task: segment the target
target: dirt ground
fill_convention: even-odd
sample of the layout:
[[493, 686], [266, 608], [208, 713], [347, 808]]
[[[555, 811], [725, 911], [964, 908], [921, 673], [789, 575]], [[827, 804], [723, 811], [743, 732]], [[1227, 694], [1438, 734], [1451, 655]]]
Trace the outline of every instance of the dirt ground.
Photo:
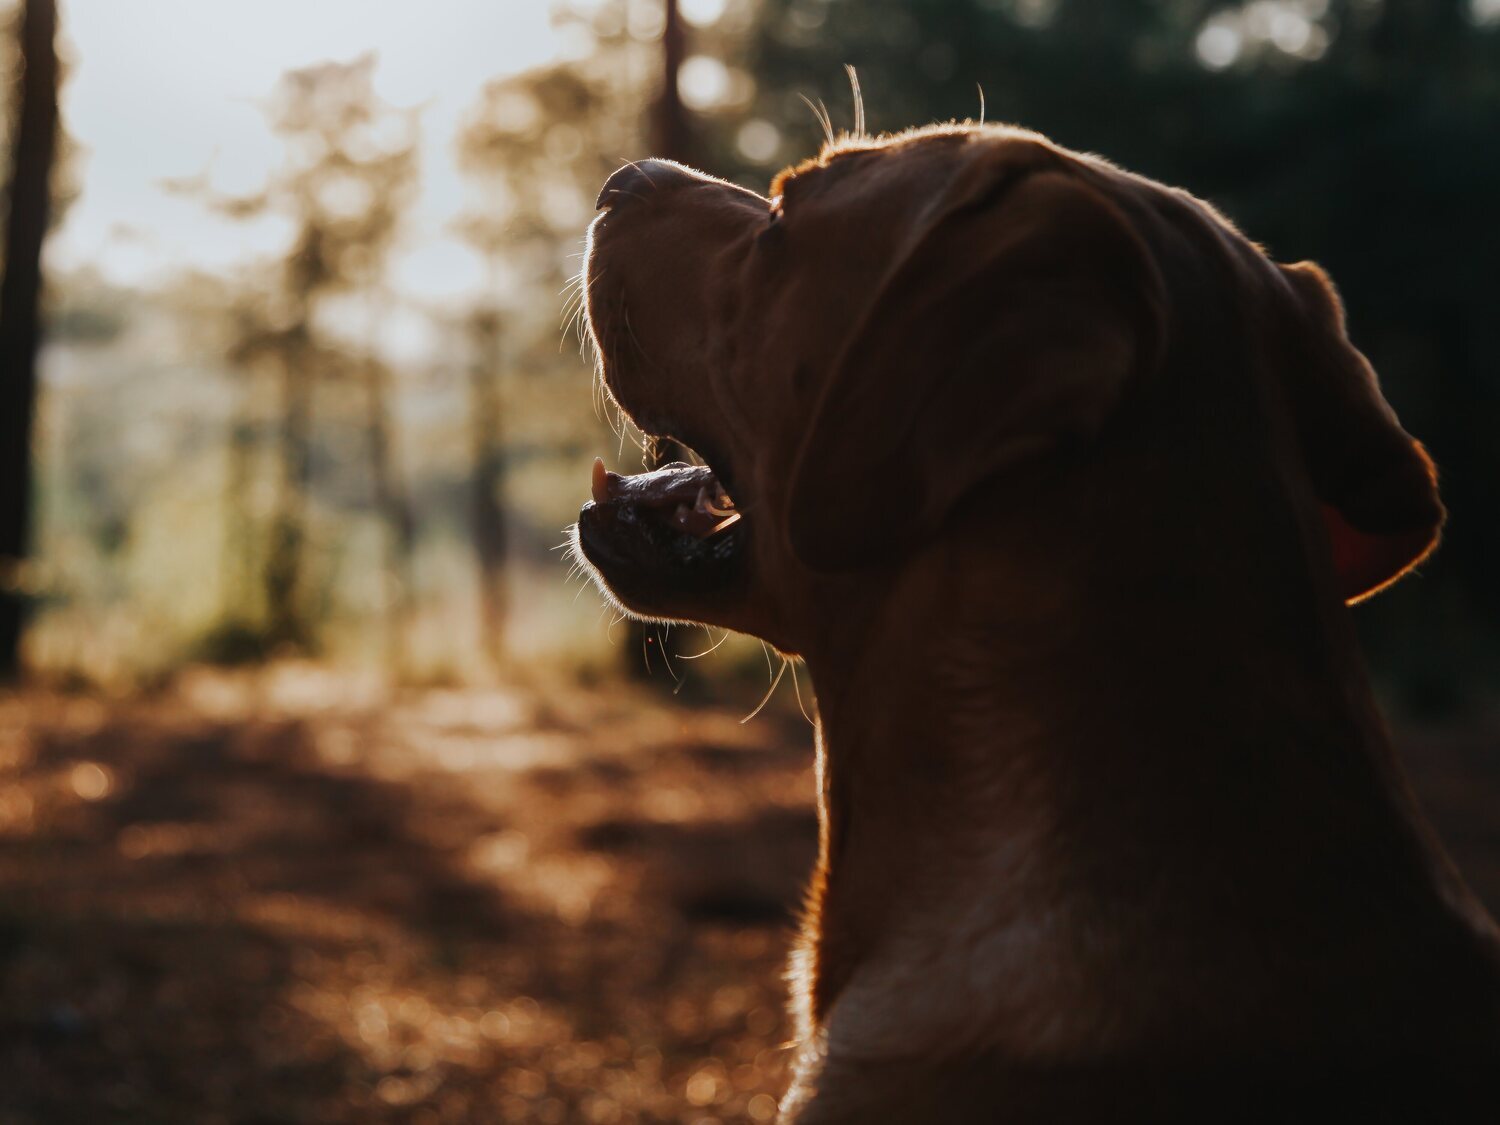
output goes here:
[[[167, 699], [118, 702], [40, 694], [0, 696], [0, 1125], [114, 1122], [371, 1122], [767, 1122], [786, 1067], [781, 969], [800, 887], [814, 850], [810, 732], [801, 717], [755, 719], [616, 689], [439, 691], [385, 704], [309, 668], [251, 681], [196, 675]], [[1468, 732], [1402, 739], [1417, 784], [1454, 855], [1492, 907], [1500, 907], [1500, 738]]]

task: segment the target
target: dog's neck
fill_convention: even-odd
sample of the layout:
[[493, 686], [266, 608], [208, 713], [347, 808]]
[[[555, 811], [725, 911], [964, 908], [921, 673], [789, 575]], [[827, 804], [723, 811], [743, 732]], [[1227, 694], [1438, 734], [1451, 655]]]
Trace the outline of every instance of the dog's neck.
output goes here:
[[[1220, 526], [1205, 536], [1191, 519], [1149, 528], [1153, 550], [1132, 552], [1128, 521], [1083, 504], [1059, 514], [1057, 496], [1043, 496], [1003, 524], [983, 515], [905, 568], [896, 582], [805, 654], [819, 696], [823, 850], [802, 957], [807, 1027], [822, 1051], [873, 1060], [937, 1051], [1057, 1061], [1249, 1047], [1283, 1049], [1393, 1031], [1363, 1010], [1371, 974], [1383, 974], [1400, 995], [1380, 1018], [1398, 1023], [1415, 1013], [1446, 968], [1462, 979], [1477, 963], [1464, 893], [1422, 827], [1384, 735], [1344, 611], [1294, 548], [1281, 557], [1224, 551], [1225, 534], [1256, 544], [1297, 541], [1257, 526]], [[1080, 551], [1076, 535], [1047, 536], [1060, 525], [1099, 527], [1104, 540]], [[1220, 497], [1242, 522], [1253, 502]]]

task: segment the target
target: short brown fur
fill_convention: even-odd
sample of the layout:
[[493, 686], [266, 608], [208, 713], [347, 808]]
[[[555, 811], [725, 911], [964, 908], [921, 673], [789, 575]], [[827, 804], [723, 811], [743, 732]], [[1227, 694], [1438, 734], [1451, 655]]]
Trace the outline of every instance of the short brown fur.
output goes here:
[[814, 192], [789, 191], [781, 216], [759, 194], [657, 162], [647, 198], [605, 211], [590, 234], [589, 313], [610, 393], [647, 431], [671, 433], [703, 452], [746, 513], [746, 579], [716, 600], [665, 591], [627, 602], [639, 614], [705, 621], [754, 634], [804, 659], [818, 691], [821, 851], [792, 980], [801, 1021], [798, 1068], [780, 1119], [800, 1125], [1000, 1121], [1480, 1120], [1500, 1067], [1500, 939], [1432, 836], [1401, 775], [1370, 692], [1345, 605], [1390, 583], [1428, 554], [1444, 519], [1430, 459], [1401, 428], [1346, 333], [1333, 286], [1314, 265], [1278, 266], [1200, 201], [1016, 129], [948, 127], [838, 147], [778, 179], [773, 195], [848, 158], [861, 162]]

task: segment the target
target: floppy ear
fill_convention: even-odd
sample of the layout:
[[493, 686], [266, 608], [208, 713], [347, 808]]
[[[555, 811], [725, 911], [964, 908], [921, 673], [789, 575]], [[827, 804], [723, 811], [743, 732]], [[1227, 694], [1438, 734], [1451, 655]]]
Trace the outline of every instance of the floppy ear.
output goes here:
[[965, 495], [1013, 464], [1092, 437], [1104, 422], [1135, 369], [1153, 362], [1162, 333], [1161, 281], [1143, 244], [1114, 205], [1074, 175], [1052, 170], [1029, 172], [988, 159], [963, 174], [883, 282], [825, 385], [793, 466], [788, 514], [790, 543], [802, 562], [821, 571], [849, 570], [878, 563], [932, 535]]
[[1280, 268], [1296, 295], [1303, 314], [1305, 339], [1297, 350], [1298, 362], [1285, 381], [1301, 452], [1322, 508], [1341, 596], [1351, 604], [1378, 592], [1428, 556], [1436, 545], [1446, 513], [1438, 497], [1435, 467], [1420, 443], [1405, 432], [1381, 394], [1373, 368], [1346, 338], [1342, 304], [1329, 278], [1315, 263], [1304, 262]]

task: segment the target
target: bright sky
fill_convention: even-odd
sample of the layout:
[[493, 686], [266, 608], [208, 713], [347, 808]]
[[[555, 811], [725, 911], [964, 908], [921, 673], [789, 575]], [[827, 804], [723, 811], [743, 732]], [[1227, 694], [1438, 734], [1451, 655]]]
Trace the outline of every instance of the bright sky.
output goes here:
[[452, 158], [453, 130], [488, 79], [548, 62], [569, 46], [550, 25], [548, 0], [64, 0], [61, 21], [70, 68], [61, 104], [67, 128], [82, 147], [82, 192], [47, 252], [63, 269], [90, 264], [124, 285], [149, 282], [187, 264], [215, 270], [277, 248], [286, 231], [274, 219], [253, 225], [216, 219], [199, 203], [166, 193], [160, 181], [208, 172], [216, 189], [253, 192], [281, 158], [260, 105], [285, 70], [376, 51], [375, 83], [382, 96], [397, 106], [425, 105], [421, 199], [413, 216], [412, 245], [394, 260], [396, 286], [415, 297], [441, 298], [469, 293], [480, 281], [479, 262], [443, 229], [463, 201]]

